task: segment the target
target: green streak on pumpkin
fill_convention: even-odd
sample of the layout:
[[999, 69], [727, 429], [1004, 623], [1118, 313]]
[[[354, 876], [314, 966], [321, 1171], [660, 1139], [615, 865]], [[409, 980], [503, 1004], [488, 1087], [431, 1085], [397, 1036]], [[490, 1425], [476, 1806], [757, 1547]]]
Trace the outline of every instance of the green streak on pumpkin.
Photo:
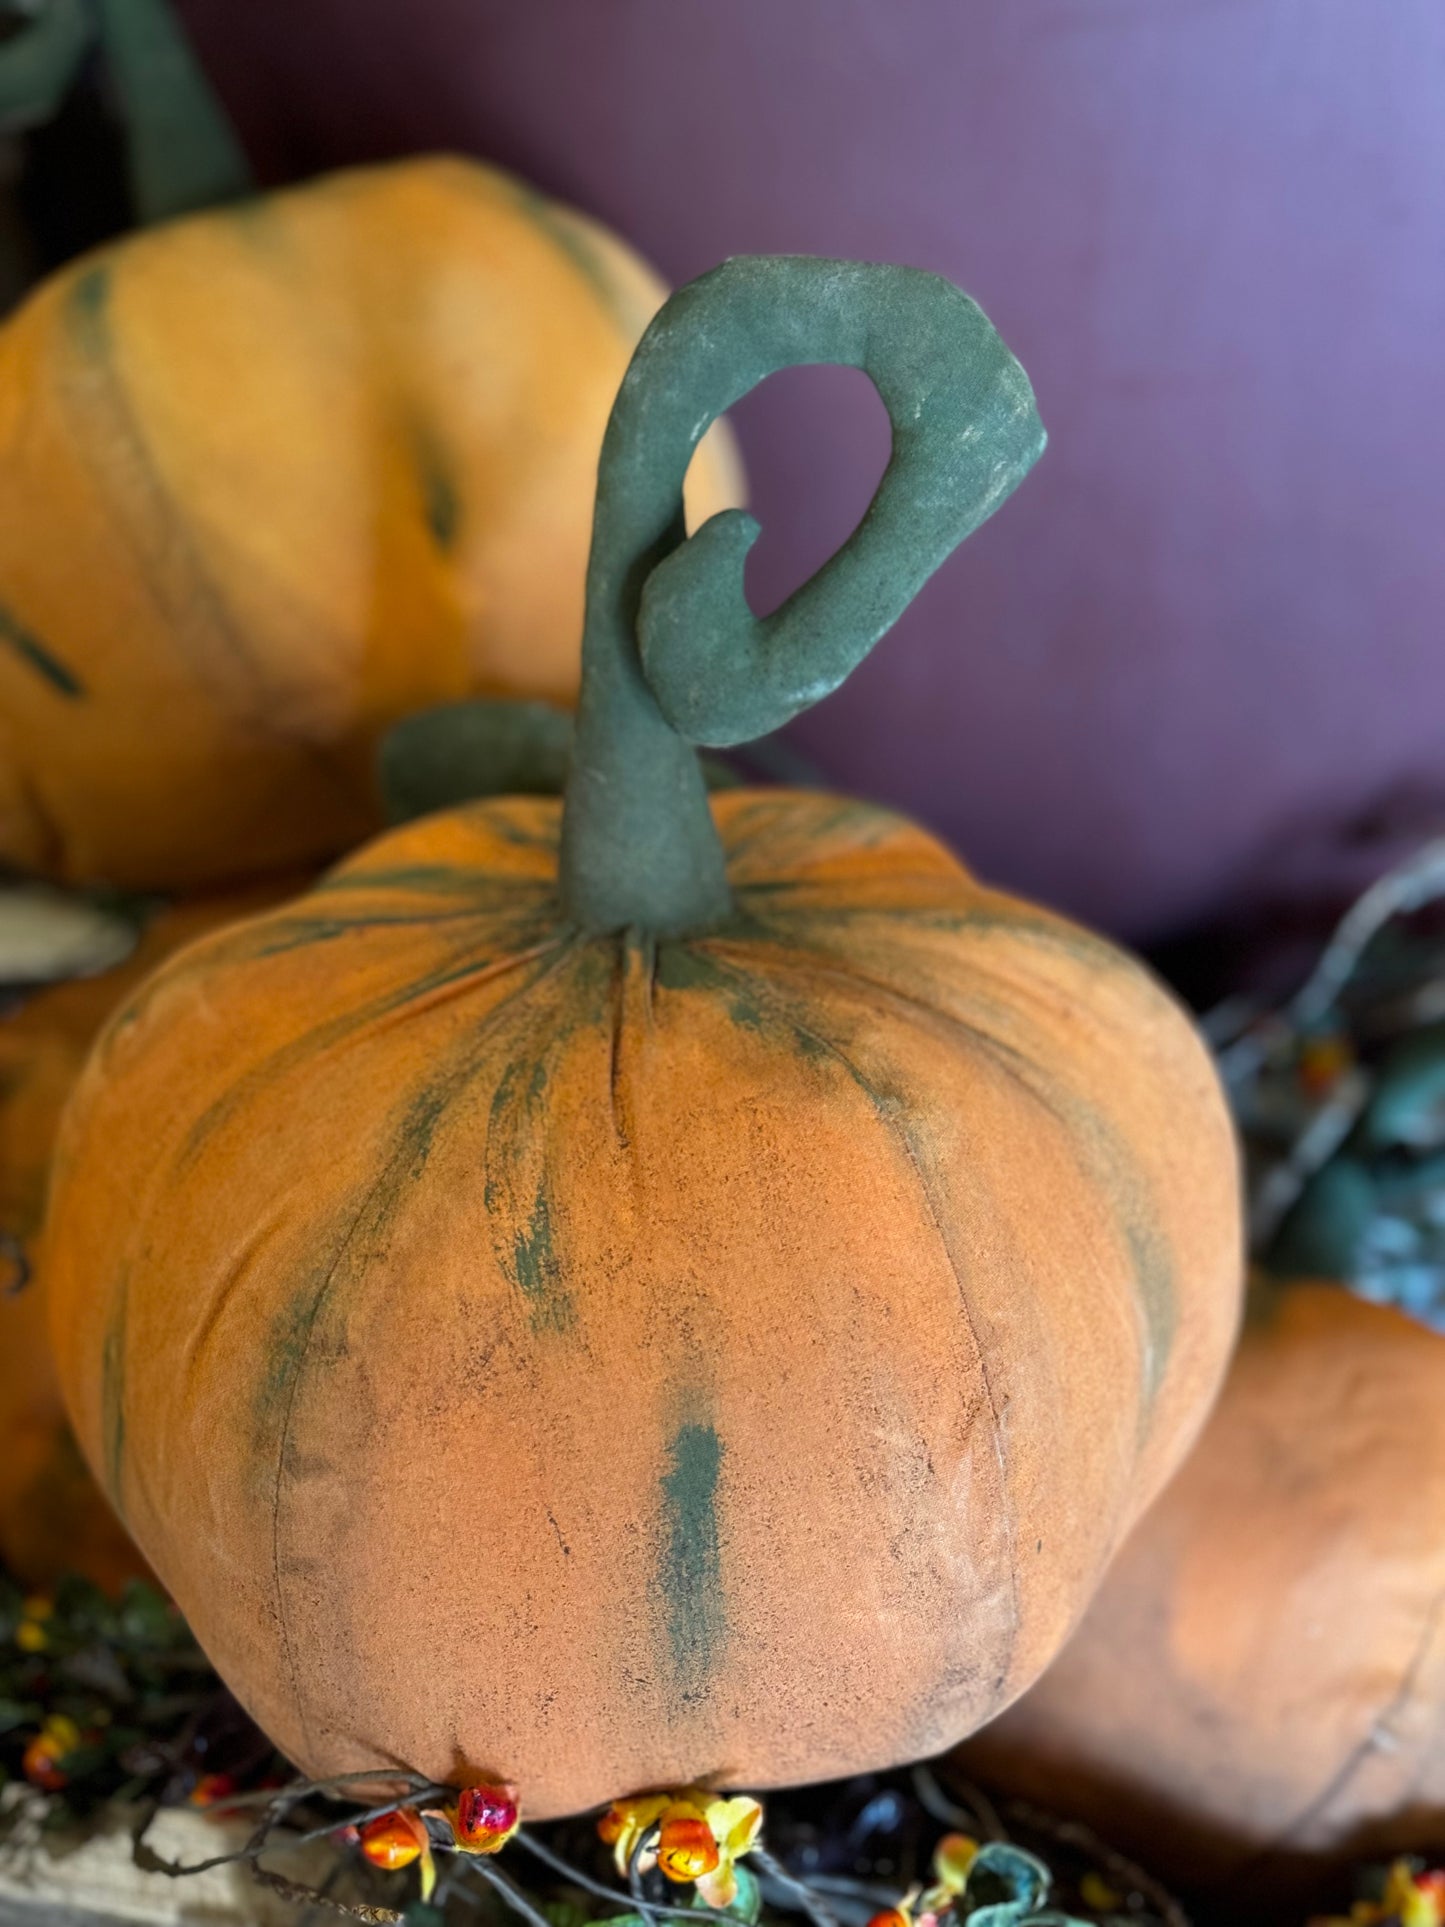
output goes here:
[[421, 498], [424, 520], [436, 546], [443, 553], [449, 553], [454, 546], [462, 519], [460, 495], [439, 441], [428, 428], [419, 426], [413, 433], [415, 467]]
[[513, 1278], [518, 1288], [532, 1303], [531, 1323], [534, 1331], [562, 1332], [570, 1328], [576, 1316], [572, 1299], [563, 1282], [562, 1268], [554, 1247], [550, 1202], [544, 1189], [536, 1197], [528, 1223], [515, 1235], [513, 1250]]
[[[311, 1061], [411, 1005], [455, 989], [460, 994], [471, 979], [481, 979], [494, 971], [498, 962], [515, 956], [514, 946], [506, 946], [500, 958], [463, 929], [457, 953], [423, 975], [307, 1030], [243, 1073], [203, 1111], [190, 1128], [176, 1164], [180, 1172], [200, 1156], [219, 1128], [255, 1095]], [[484, 1023], [525, 993], [536, 976], [549, 967], [546, 963], [529, 971], [522, 983], [489, 1011]], [[254, 935], [253, 927], [242, 926], [231, 955], [244, 962], [247, 952], [242, 946]], [[142, 998], [177, 974], [174, 966], [142, 988]], [[516, 966], [521, 971], [530, 960], [516, 955]]]
[[684, 941], [664, 940], [658, 944], [656, 982], [659, 989], [671, 992], [694, 990], [725, 996], [729, 999], [728, 1014], [737, 1026], [759, 1034], [780, 1028], [747, 973], [739, 969], [722, 965], [698, 946]]
[[0, 643], [10, 648], [29, 667], [38, 673], [60, 694], [72, 699], [82, 698], [86, 692], [79, 678], [1, 603], [0, 606]]
[[[388, 869], [361, 868], [325, 876], [313, 886], [312, 895], [370, 891], [393, 891], [432, 895], [445, 899], [458, 899], [478, 909], [492, 912], [515, 907], [519, 898], [531, 902], [555, 898], [555, 885], [547, 879], [490, 875], [483, 871], [421, 865]], [[508, 834], [506, 840], [513, 843], [520, 839]]]
[[578, 1012], [565, 1001], [562, 1008], [545, 1012], [539, 1054], [529, 1062], [524, 1047], [518, 1047], [500, 1078], [491, 1103], [486, 1144], [484, 1201], [492, 1229], [493, 1248], [502, 1274], [526, 1301], [533, 1333], [564, 1333], [573, 1326], [577, 1312], [557, 1249], [549, 1176], [543, 1149], [548, 1133], [543, 1107], [550, 1074], [550, 1054], [565, 1047], [578, 1026]]
[[70, 292], [68, 303], [69, 319], [84, 346], [105, 351], [109, 346], [106, 324], [112, 285], [112, 270], [109, 264], [99, 263], [87, 269], [78, 276]]
[[1136, 1174], [1132, 1171], [1115, 1192], [1124, 1216], [1124, 1235], [1143, 1313], [1144, 1335], [1142, 1370], [1146, 1420], [1156, 1398], [1173, 1349], [1178, 1323], [1178, 1290], [1172, 1255]]
[[[1128, 1258], [1140, 1311], [1141, 1434], [1148, 1431], [1157, 1395], [1170, 1361], [1178, 1331], [1179, 1299], [1176, 1267], [1147, 1178], [1131, 1143], [1100, 1107], [1035, 1067], [1020, 1080], [1031, 1085], [1068, 1132], [1080, 1171], [1104, 1192], [1114, 1213]], [[995, 1039], [993, 1047], [1002, 1062], [1006, 1052]]]
[[[113, 267], [103, 259], [77, 276], [67, 295], [63, 314], [79, 361], [88, 364], [71, 382], [66, 406], [75, 408], [80, 447], [121, 521], [132, 557], [165, 623], [184, 644], [189, 661], [206, 679], [217, 678], [226, 703], [235, 702], [236, 678], [243, 678], [258, 714], [265, 713], [273, 694], [252, 651], [252, 639], [244, 625], [236, 620], [207, 562], [202, 534], [191, 526], [151, 448], [148, 429], [128, 391], [112, 327]], [[314, 766], [326, 771], [324, 759]]]
[[[375, 1272], [378, 1251], [411, 1187], [423, 1176], [438, 1135], [450, 1111], [478, 1076], [491, 1045], [486, 1021], [445, 1071], [417, 1093], [399, 1121], [388, 1160], [374, 1179], [351, 1198], [333, 1220], [329, 1235], [317, 1241], [326, 1258], [294, 1291], [277, 1316], [268, 1337], [263, 1375], [256, 1391], [253, 1414], [260, 1444], [278, 1438], [277, 1492], [286, 1473], [289, 1436], [300, 1385], [315, 1357], [331, 1301], [338, 1296], [344, 1313], [349, 1293]], [[330, 1335], [332, 1361], [346, 1349], [340, 1320]], [[530, 979], [508, 997], [498, 1011], [525, 994]]]
[[712, 1426], [690, 1421], [680, 1424], [668, 1444], [670, 1467], [661, 1480], [664, 1540], [659, 1578], [664, 1601], [672, 1671], [684, 1703], [702, 1695], [714, 1670], [727, 1632], [721, 1570], [721, 1553], [717, 1512], [717, 1489], [725, 1449]]
[[[560, 825], [560, 811], [553, 811], [546, 816], [539, 831], [531, 817], [521, 820], [505, 807], [507, 799], [480, 799], [462, 808], [487, 815], [489, 832], [513, 847], [554, 853], [557, 848]], [[555, 882], [550, 882], [548, 888], [555, 896]]]
[[1026, 942], [1045, 952], [1052, 951], [1101, 974], [1150, 975], [1138, 960], [1106, 939], [1063, 918], [1035, 911], [1029, 905], [1010, 902], [1000, 907], [981, 902], [969, 905], [955, 915], [922, 913], [919, 920], [934, 929], [950, 929], [966, 935], [999, 934]]
[[[466, 904], [452, 910], [424, 909], [411, 913], [338, 915], [330, 918], [317, 915], [272, 913], [256, 932], [241, 931], [221, 954], [227, 963], [271, 958], [355, 935], [390, 929], [432, 931], [443, 924], [468, 923], [478, 925], [477, 940], [491, 957], [528, 949], [551, 934], [550, 926], [533, 914], [523, 913], [505, 920], [494, 910], [478, 905]], [[503, 903], [502, 908], [517, 911], [518, 905]]]
[[808, 1004], [764, 976], [705, 953], [701, 947], [678, 942], [658, 945], [657, 987], [665, 990], [698, 989], [728, 998], [728, 1016], [738, 1026], [814, 1065], [830, 1062], [847, 1075], [869, 1101], [878, 1118], [889, 1123], [897, 1107], [870, 1083], [843, 1049], [808, 1026], [799, 1014], [809, 1012]]
[[310, 1280], [287, 1300], [271, 1323], [262, 1360], [262, 1374], [253, 1399], [253, 1417], [258, 1441], [265, 1444], [284, 1424], [294, 1384], [300, 1371], [309, 1345], [319, 1300], [326, 1281]]

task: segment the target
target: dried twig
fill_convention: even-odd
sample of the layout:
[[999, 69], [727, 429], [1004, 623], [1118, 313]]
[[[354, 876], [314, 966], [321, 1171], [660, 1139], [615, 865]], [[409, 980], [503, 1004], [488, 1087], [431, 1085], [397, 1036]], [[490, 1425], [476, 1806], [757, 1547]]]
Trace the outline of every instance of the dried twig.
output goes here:
[[506, 1906], [530, 1927], [552, 1927], [546, 1917], [530, 1900], [520, 1887], [507, 1876], [494, 1860], [485, 1856], [468, 1856], [468, 1870], [478, 1876], [491, 1886]]
[[[394, 1909], [369, 1903], [344, 1901], [322, 1889], [312, 1888], [253, 1862], [250, 1871], [256, 1882], [287, 1900], [312, 1907], [321, 1906], [351, 1918], [368, 1923], [402, 1923], [405, 1915]], [[541, 1927], [548, 1927], [544, 1920]]]
[[728, 1922], [730, 1927], [736, 1927], [735, 1917], [711, 1908], [695, 1905], [679, 1905], [653, 1901], [640, 1893], [640, 1877], [636, 1887], [625, 1897], [615, 1889], [575, 1868], [524, 1827], [513, 1836], [512, 1844], [525, 1850], [580, 1890], [619, 1906], [630, 1904], [647, 1919], [667, 1920], [684, 1918], [691, 1922]]
[[788, 1872], [776, 1858], [759, 1845], [754, 1847], [750, 1857], [768, 1877], [816, 1927], [838, 1927], [837, 1919], [809, 1886]]
[[[971, 1783], [951, 1781], [957, 1798], [950, 1796], [930, 1767], [921, 1764], [911, 1769], [910, 1780], [919, 1801], [929, 1815], [943, 1825], [966, 1830], [983, 1840], [1002, 1842], [1008, 1837], [996, 1810], [983, 1792]], [[966, 1806], [958, 1804], [960, 1799], [966, 1802]]]

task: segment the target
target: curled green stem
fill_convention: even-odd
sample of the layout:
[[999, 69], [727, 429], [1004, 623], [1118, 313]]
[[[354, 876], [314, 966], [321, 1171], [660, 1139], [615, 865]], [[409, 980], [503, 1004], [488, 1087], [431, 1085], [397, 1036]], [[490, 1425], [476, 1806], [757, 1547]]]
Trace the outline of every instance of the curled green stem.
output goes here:
[[[580, 710], [563, 826], [560, 886], [568, 913], [585, 930], [639, 927], [660, 935], [679, 935], [724, 922], [732, 905], [725, 871], [693, 745], [736, 746], [774, 730], [839, 686], [896, 620], [939, 564], [1016, 488], [1042, 451], [1045, 439], [1027, 378], [976, 304], [946, 280], [917, 270], [798, 257], [738, 257], [673, 295], [644, 336], [619, 392], [602, 450], [588, 582]], [[717, 514], [689, 539], [683, 519], [682, 486], [694, 449], [715, 419], [779, 369], [820, 362], [858, 367], [873, 380], [893, 424], [892, 456], [866, 515], [846, 544], [771, 617], [754, 618], [744, 595], [744, 564], [760, 528], [741, 510]]]

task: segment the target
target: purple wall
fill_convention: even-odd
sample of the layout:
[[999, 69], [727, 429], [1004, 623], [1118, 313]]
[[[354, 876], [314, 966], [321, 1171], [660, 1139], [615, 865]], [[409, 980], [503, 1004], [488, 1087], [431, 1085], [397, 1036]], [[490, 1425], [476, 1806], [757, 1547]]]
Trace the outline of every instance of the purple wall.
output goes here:
[[[733, 251], [796, 249], [908, 261], [949, 273], [978, 297], [1033, 375], [1053, 447], [1022, 493], [960, 554], [851, 685], [796, 729], [798, 742], [849, 785], [899, 802], [949, 835], [982, 871], [1139, 937], [1274, 903], [1307, 903], [1346, 891], [1412, 832], [1445, 816], [1445, 5], [1420, 0], [723, 0], [191, 0], [186, 12], [261, 165], [273, 179], [364, 156], [451, 146], [498, 158], [616, 224], [678, 279]], [[818, 374], [756, 400], [743, 422], [768, 544], [761, 590], [786, 588], [848, 527], [881, 463], [880, 414], [839, 377]]]

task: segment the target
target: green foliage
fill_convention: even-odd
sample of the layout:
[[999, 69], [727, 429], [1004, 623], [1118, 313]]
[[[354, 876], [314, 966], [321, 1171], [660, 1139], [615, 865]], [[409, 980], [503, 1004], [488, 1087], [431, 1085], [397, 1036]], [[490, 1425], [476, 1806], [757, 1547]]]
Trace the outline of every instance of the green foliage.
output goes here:
[[[736, 1892], [732, 1902], [725, 1911], [729, 1915], [747, 1923], [747, 1927], [756, 1927], [762, 1911], [762, 1896], [758, 1880], [746, 1864], [740, 1862], [735, 1865]], [[695, 1908], [706, 1909], [706, 1904], [694, 1889], [692, 1903]], [[607, 1927], [618, 1927], [618, 1922], [608, 1922]]]
[[80, 1738], [54, 1762], [65, 1784], [44, 1790], [55, 1825], [81, 1819], [110, 1797], [186, 1799], [207, 1774], [223, 1773], [238, 1784], [274, 1772], [277, 1758], [233, 1706], [177, 1610], [154, 1589], [135, 1581], [115, 1600], [84, 1579], [65, 1578], [50, 1597], [27, 1596], [6, 1576], [0, 1576], [0, 1769], [7, 1780], [27, 1778], [26, 1750], [51, 1721], [71, 1721]]
[[968, 1879], [957, 1909], [959, 1918], [974, 1927], [1084, 1927], [1084, 1923], [1047, 1906], [1052, 1880], [1048, 1867], [1035, 1856], [1007, 1842], [992, 1842], [983, 1846], [969, 1871]]
[[1278, 1277], [1333, 1278], [1445, 1330], [1445, 1022], [1445, 839], [1438, 839], [1371, 887], [1341, 922], [1305, 984], [1278, 1010], [1234, 999], [1206, 1020], [1246, 1143], [1254, 1254]]

